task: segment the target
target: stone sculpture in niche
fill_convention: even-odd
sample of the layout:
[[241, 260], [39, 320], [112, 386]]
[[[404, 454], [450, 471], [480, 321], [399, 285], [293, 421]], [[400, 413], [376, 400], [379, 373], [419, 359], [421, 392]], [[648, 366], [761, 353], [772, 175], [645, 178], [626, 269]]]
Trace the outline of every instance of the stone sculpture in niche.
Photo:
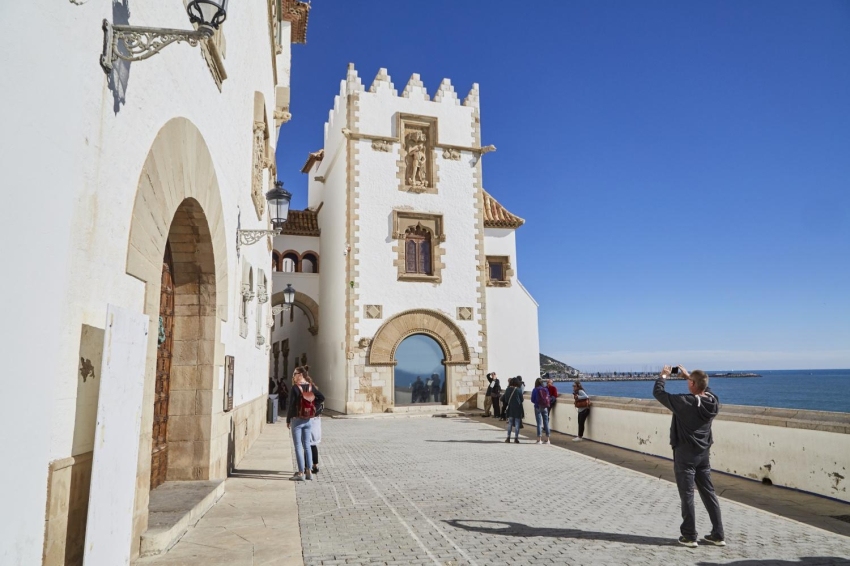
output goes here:
[[406, 169], [405, 178], [408, 185], [414, 188], [427, 188], [429, 185], [427, 171], [428, 160], [427, 151], [427, 136], [422, 130], [413, 130], [407, 134], [405, 139], [406, 161]]
[[258, 219], [261, 219], [265, 211], [265, 199], [262, 191], [263, 187], [263, 174], [268, 162], [266, 158], [266, 127], [264, 122], [260, 121], [255, 121], [253, 131], [253, 162], [251, 192], [252, 200], [254, 204]]

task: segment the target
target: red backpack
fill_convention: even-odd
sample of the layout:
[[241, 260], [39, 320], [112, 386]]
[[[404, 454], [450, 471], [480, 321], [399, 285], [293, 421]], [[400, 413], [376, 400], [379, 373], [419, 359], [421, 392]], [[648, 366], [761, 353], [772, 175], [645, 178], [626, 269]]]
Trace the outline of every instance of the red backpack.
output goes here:
[[540, 407], [545, 408], [549, 408], [551, 404], [551, 400], [547, 387], [538, 387], [538, 403]]
[[315, 395], [312, 390], [312, 386], [308, 385], [307, 391], [302, 391], [299, 399], [298, 418], [309, 419], [316, 417]]

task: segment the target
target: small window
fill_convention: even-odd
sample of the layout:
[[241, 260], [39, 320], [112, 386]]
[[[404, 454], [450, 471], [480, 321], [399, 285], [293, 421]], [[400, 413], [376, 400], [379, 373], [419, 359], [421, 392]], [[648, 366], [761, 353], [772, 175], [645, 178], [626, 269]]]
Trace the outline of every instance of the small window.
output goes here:
[[408, 228], [405, 233], [405, 270], [407, 274], [432, 275], [432, 256], [431, 233], [420, 224], [415, 227]]
[[500, 262], [490, 262], [490, 274], [489, 276], [491, 281], [500, 281], [500, 282], [505, 280], [505, 273], [504, 264]]
[[513, 273], [509, 261], [509, 257], [505, 256], [488, 256], [487, 259], [488, 286], [501, 286], [505, 287], [510, 286], [510, 280]]

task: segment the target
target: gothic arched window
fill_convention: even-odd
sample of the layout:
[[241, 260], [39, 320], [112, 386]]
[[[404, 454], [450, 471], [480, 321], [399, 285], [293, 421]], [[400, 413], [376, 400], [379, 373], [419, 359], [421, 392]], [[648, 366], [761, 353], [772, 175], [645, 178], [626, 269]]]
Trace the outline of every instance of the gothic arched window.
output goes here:
[[411, 274], [432, 275], [432, 256], [431, 233], [419, 224], [417, 226], [408, 228], [405, 232], [405, 269], [406, 273]]

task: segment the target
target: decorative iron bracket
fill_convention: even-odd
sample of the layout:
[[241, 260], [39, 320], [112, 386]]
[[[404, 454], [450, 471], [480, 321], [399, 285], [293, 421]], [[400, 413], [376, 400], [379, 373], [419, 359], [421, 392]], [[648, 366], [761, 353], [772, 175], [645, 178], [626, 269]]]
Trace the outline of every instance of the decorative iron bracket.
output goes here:
[[[211, 26], [202, 26], [193, 31], [175, 29], [142, 27], [122, 25], [114, 25], [103, 19], [104, 41], [103, 52], [100, 63], [106, 73], [112, 72], [114, 62], [119, 59], [130, 62], [139, 61], [146, 59], [158, 53], [165, 47], [173, 43], [185, 42], [193, 47], [198, 46], [200, 42], [209, 39], [215, 31]], [[118, 48], [119, 41], [123, 41], [125, 52]]]
[[291, 309], [292, 305], [280, 304], [272, 307], [271, 312], [272, 317], [276, 317], [278, 315], [283, 312], [287, 312]]
[[256, 243], [266, 237], [273, 237], [281, 234], [282, 229], [278, 228], [279, 229], [267, 230], [237, 230], [237, 253], [238, 253], [242, 245], [248, 246]]

